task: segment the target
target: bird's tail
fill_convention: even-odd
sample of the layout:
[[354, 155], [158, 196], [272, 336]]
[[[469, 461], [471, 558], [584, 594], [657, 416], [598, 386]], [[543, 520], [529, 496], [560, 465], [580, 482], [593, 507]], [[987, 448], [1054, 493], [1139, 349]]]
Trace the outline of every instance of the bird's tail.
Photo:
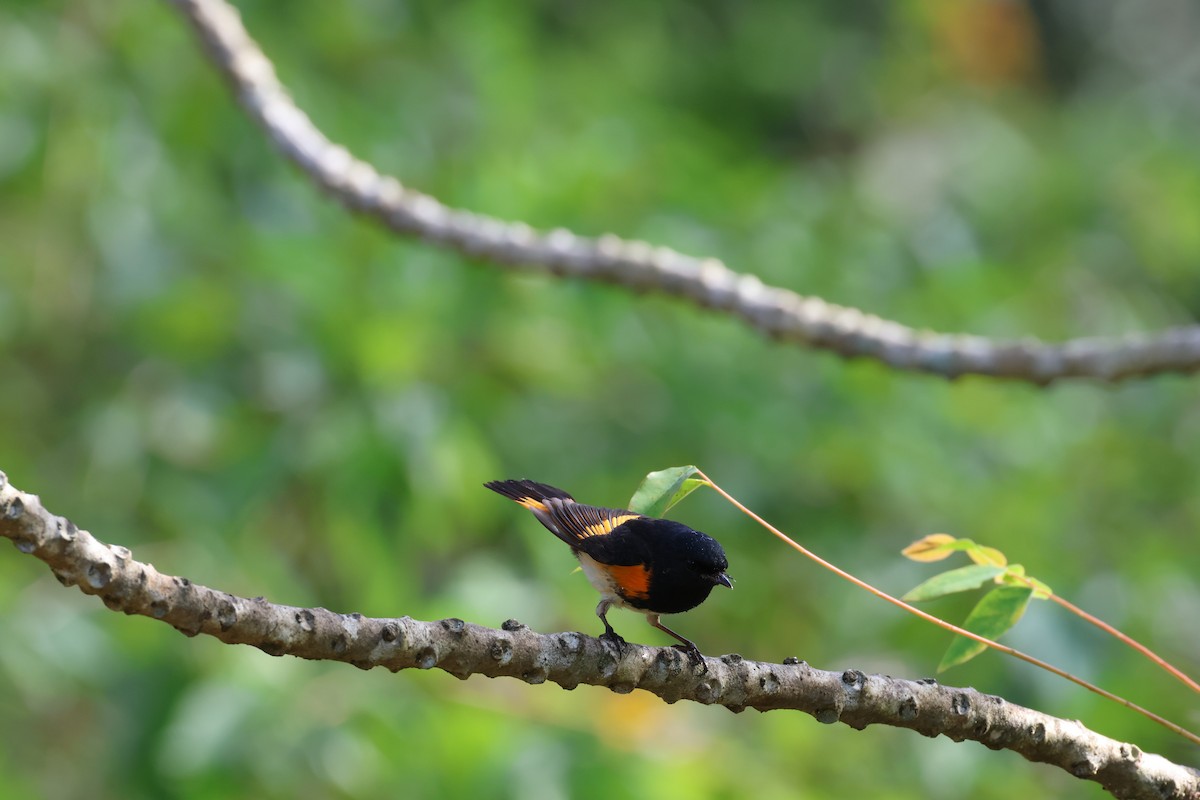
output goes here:
[[529, 480], [503, 480], [486, 482], [484, 486], [504, 496], [533, 511], [547, 511], [545, 500], [555, 498], [570, 502], [575, 502], [573, 497], [564, 491], [548, 485], [539, 483]]

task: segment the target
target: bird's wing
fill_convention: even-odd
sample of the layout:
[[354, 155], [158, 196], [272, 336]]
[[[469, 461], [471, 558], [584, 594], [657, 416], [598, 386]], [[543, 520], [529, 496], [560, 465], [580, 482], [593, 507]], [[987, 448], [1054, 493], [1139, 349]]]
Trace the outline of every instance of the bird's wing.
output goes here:
[[630, 521], [645, 518], [629, 510], [596, 507], [578, 503], [568, 493], [550, 486], [526, 480], [514, 481], [489, 481], [487, 487], [511, 499], [531, 511], [544, 526], [567, 544], [590, 555], [594, 559], [604, 564], [626, 565], [636, 563], [635, 559], [645, 551], [638, 536], [625, 525]]
[[641, 519], [641, 515], [625, 510], [595, 507], [557, 498], [549, 498], [541, 502], [545, 509], [532, 509], [544, 523], [543, 514], [555, 524], [551, 529], [571, 546], [591, 552], [588, 544], [600, 546], [600, 540], [615, 536], [623, 540], [625, 531], [622, 526], [630, 520]]

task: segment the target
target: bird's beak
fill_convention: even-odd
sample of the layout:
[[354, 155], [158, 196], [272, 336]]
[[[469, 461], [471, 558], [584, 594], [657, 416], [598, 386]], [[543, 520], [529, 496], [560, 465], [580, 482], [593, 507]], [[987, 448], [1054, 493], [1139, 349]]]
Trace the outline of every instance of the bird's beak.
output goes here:
[[716, 582], [719, 584], [731, 589], [734, 587], [731, 578], [726, 573], [722, 572], [716, 576]]

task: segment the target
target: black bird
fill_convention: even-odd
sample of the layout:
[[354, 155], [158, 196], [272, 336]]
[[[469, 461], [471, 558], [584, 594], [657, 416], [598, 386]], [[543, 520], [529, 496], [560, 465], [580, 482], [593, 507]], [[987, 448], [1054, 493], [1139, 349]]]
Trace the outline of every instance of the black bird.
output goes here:
[[544, 526], [571, 547], [587, 577], [603, 597], [595, 610], [606, 628], [602, 638], [614, 643], [619, 653], [626, 641], [614, 631], [605, 616], [611, 607], [630, 608], [646, 615], [648, 623], [675, 638], [694, 663], [703, 659], [695, 644], [661, 623], [660, 615], [685, 612], [701, 604], [717, 584], [732, 588], [726, 555], [721, 545], [712, 537], [677, 522], [644, 516], [631, 511], [588, 506], [577, 502], [566, 491], [528, 480], [491, 481], [483, 485], [529, 509]]

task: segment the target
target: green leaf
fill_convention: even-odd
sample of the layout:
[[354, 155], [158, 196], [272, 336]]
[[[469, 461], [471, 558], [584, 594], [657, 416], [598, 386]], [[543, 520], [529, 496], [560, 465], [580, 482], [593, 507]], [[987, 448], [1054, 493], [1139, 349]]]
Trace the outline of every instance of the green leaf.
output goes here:
[[650, 517], [661, 517], [672, 507], [696, 489], [703, 485], [705, 481], [692, 477], [700, 471], [693, 465], [671, 468], [649, 473], [634, 494], [628, 509]]
[[1054, 594], [1051, 588], [1044, 582], [1032, 577], [1027, 579], [1033, 584], [1034, 590], [1033, 595], [1034, 599], [1044, 600], [1048, 599]]
[[980, 565], [997, 565], [1002, 567], [1007, 565], [1007, 558], [1002, 552], [995, 548], [976, 545], [966, 551], [971, 560]]
[[926, 580], [900, 598], [907, 602], [918, 602], [932, 599], [950, 594], [976, 589], [1005, 571], [1004, 567], [974, 564], [940, 573]]
[[997, 579], [998, 583], [1014, 586], [1025, 586], [1033, 588], [1033, 599], [1045, 600], [1054, 594], [1047, 584], [1040, 580], [1026, 575], [1023, 565], [1014, 564], [1008, 566], [1004, 575]]
[[[960, 627], [994, 640], [1010, 629], [1020, 619], [1029, 603], [1034, 590], [1028, 587], [1000, 586], [987, 593], [977, 604]], [[959, 636], [953, 640], [938, 666], [939, 673], [949, 668], [966, 662], [987, 648], [984, 644]]]

